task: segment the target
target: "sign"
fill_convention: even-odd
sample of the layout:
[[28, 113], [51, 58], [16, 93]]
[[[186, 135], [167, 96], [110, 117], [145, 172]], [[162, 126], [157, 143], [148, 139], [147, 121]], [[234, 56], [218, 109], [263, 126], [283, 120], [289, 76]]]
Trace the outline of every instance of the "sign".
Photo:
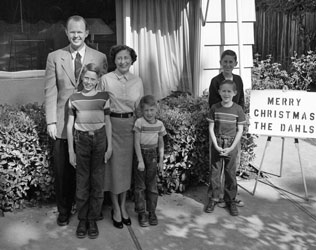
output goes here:
[[251, 133], [272, 136], [276, 136], [298, 138], [316, 138], [316, 93], [301, 91], [287, 90], [289, 91], [277, 90], [252, 90], [250, 96], [250, 123], [249, 132]]

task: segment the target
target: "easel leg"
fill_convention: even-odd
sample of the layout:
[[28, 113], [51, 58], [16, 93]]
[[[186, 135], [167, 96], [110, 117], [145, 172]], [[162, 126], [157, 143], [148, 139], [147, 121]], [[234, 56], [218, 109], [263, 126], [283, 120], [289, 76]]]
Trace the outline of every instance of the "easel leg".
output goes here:
[[262, 168], [263, 162], [267, 148], [270, 142], [271, 142], [271, 138], [270, 135], [267, 139], [266, 143], [262, 157], [259, 168], [258, 173], [256, 177], [255, 185], [253, 190], [252, 195], [256, 194], [255, 193], [258, 181], [259, 178], [261, 174], [261, 170]]
[[306, 201], [308, 201], [309, 200], [308, 195], [306, 182], [305, 177], [304, 171], [302, 165], [301, 159], [299, 146], [299, 142], [297, 138], [296, 137], [294, 142], [298, 152], [299, 161], [301, 170], [303, 183], [304, 185]]
[[283, 164], [284, 154], [284, 145], [285, 139], [286, 138], [282, 137], [282, 144], [281, 157], [280, 168], [280, 172], [279, 177], [283, 176], [282, 175]]

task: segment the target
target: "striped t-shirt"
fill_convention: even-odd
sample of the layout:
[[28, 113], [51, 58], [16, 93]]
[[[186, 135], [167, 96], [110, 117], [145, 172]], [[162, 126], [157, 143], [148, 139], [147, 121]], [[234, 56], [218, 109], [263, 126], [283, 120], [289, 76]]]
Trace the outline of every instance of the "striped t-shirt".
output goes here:
[[156, 120], [156, 123], [152, 124], [147, 122], [143, 117], [136, 119], [133, 130], [140, 133], [140, 140], [141, 148], [143, 149], [150, 148], [154, 148], [158, 147], [158, 137], [166, 135], [166, 131], [164, 126], [162, 122], [160, 120]]
[[245, 125], [246, 123], [245, 115], [240, 105], [239, 105], [235, 103], [230, 107], [223, 107], [221, 103], [222, 102], [220, 102], [213, 105], [212, 106], [210, 112], [210, 122], [211, 122], [215, 123], [214, 130], [215, 134], [218, 135], [222, 135], [234, 137], [236, 136], [237, 130], [238, 125]]
[[81, 93], [82, 92], [78, 92], [71, 95], [69, 99], [69, 115], [75, 116], [75, 122], [74, 126], [76, 130], [85, 131], [93, 131], [102, 128], [105, 124], [105, 115], [110, 115], [110, 109], [109, 96], [108, 92], [97, 92], [97, 94], [93, 96], [86, 96]]

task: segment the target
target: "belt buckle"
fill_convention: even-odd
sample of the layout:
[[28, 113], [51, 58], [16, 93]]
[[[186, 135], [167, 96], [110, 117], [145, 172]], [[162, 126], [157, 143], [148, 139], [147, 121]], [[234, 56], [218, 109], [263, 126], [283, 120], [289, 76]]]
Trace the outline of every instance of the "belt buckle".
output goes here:
[[94, 135], [94, 131], [90, 131], [89, 130], [88, 135], [93, 136]]
[[128, 118], [132, 117], [132, 114], [130, 112], [128, 115]]

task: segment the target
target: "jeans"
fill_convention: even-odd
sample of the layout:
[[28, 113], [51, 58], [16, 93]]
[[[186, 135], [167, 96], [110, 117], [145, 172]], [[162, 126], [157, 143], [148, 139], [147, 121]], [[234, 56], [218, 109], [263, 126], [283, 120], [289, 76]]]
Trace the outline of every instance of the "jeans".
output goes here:
[[76, 172], [72, 165], [70, 164], [69, 160], [68, 147], [68, 143], [66, 139], [57, 138], [54, 142], [54, 146], [53, 153], [54, 162], [53, 166], [54, 168], [55, 186], [56, 200], [58, 212], [61, 214], [69, 216], [75, 199], [76, 183]]
[[[221, 193], [221, 174], [223, 166], [224, 168], [224, 174], [225, 178], [224, 185], [224, 201], [229, 203], [235, 200], [237, 193], [236, 167], [236, 159], [238, 151], [238, 148], [236, 147], [230, 152], [228, 156], [220, 156], [219, 152], [215, 148], [212, 144], [211, 149], [211, 165], [210, 184], [208, 190], [208, 197], [215, 201], [218, 201]], [[216, 136], [217, 142], [220, 147], [225, 148], [229, 147], [234, 141], [234, 137], [222, 136]]]
[[146, 211], [150, 212], [154, 212], [156, 210], [158, 198], [157, 177], [157, 159], [158, 157], [157, 148], [152, 149], [142, 149], [142, 154], [144, 162], [145, 168], [144, 172], [137, 169], [138, 165], [139, 164], [135, 164], [134, 175], [135, 191], [134, 189], [135, 197], [135, 211], [138, 213], [142, 213]]
[[78, 220], [96, 220], [99, 216], [101, 212], [104, 195], [103, 191], [105, 168], [104, 157], [107, 147], [105, 127], [91, 132], [75, 131], [75, 144], [77, 168], [76, 169], [77, 185], [76, 194], [77, 200]]

